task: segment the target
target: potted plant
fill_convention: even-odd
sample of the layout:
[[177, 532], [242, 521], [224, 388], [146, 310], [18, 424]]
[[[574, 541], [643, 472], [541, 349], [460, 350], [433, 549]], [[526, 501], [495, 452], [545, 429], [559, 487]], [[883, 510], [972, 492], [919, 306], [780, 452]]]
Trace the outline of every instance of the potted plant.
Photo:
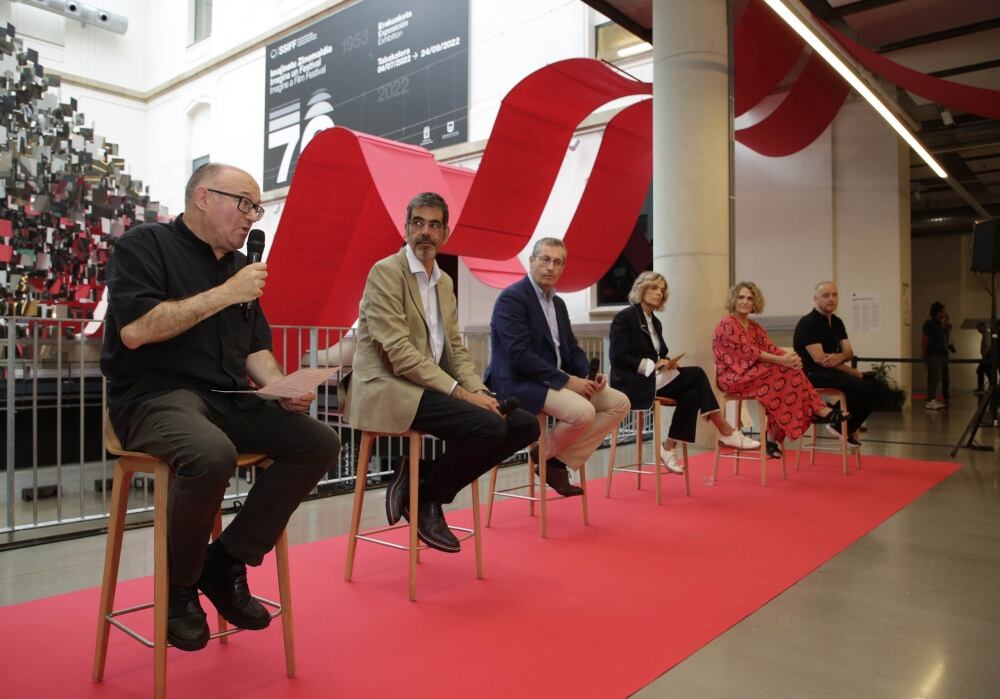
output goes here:
[[901, 411], [906, 399], [906, 392], [900, 388], [892, 376], [890, 371], [895, 365], [882, 362], [872, 367], [872, 379], [884, 385], [885, 390], [877, 391], [874, 409], [881, 411]]

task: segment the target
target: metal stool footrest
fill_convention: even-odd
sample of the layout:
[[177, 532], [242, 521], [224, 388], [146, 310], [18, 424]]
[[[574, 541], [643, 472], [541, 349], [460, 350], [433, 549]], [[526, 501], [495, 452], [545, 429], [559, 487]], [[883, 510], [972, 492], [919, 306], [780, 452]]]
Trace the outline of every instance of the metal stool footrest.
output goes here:
[[[105, 616], [108, 623], [148, 648], [154, 648], [154, 642], [150, 640], [117, 618], [125, 615], [152, 608], [155, 604], [151, 602], [113, 611]], [[280, 603], [258, 595], [252, 595], [253, 598], [274, 610], [269, 616], [273, 620], [282, 614], [282, 608]], [[227, 637], [248, 630], [238, 627], [233, 627], [222, 631], [218, 631], [210, 634], [209, 640]], [[167, 647], [174, 647], [168, 641]]]

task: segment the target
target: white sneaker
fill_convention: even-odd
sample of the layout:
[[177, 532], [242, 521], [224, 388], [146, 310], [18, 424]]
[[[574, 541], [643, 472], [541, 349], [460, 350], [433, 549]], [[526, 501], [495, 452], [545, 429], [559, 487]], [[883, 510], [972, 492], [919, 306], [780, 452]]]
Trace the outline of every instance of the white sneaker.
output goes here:
[[925, 408], [929, 410], [940, 410], [944, 408], [945, 404], [935, 399], [931, 399], [925, 403]]
[[684, 466], [678, 462], [675, 450], [668, 450], [661, 445], [660, 450], [661, 459], [664, 466], [670, 471], [674, 473], [680, 474], [684, 473]]
[[760, 442], [747, 437], [741, 430], [734, 430], [731, 434], [727, 436], [719, 434], [719, 442], [724, 445], [733, 448], [741, 450], [748, 450], [759, 449]]

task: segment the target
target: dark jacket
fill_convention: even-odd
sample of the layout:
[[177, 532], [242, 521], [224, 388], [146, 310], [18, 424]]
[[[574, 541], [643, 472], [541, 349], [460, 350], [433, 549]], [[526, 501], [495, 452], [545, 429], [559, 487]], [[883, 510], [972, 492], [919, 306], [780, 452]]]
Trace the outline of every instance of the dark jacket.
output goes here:
[[[656, 378], [655, 372], [647, 377], [638, 372], [639, 364], [644, 357], [654, 362], [658, 359], [668, 357], [667, 345], [662, 335], [662, 327], [660, 321], [653, 315], [653, 329], [649, 328], [644, 314], [640, 305], [636, 304], [622, 310], [613, 319], [610, 330], [610, 385], [627, 395], [632, 405], [633, 410], [645, 410], [651, 407], [654, 399]], [[655, 332], [660, 344], [659, 353], [655, 349], [650, 332]]]
[[560, 341], [559, 350], [562, 369], [556, 369], [556, 347], [535, 290], [527, 276], [502, 292], [495, 303], [491, 321], [491, 341], [492, 357], [484, 378], [486, 385], [502, 399], [517, 397], [521, 408], [536, 414], [542, 410], [548, 389], [559, 390], [565, 386], [571, 374], [582, 378], [588, 376], [589, 360], [573, 334], [565, 304], [561, 298], [554, 296], [554, 304]]

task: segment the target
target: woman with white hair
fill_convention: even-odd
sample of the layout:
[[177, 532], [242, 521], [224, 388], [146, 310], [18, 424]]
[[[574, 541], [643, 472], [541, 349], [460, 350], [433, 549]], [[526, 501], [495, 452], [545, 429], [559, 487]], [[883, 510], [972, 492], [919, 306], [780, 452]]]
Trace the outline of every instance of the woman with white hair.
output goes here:
[[699, 413], [715, 425], [721, 442], [728, 446], [741, 449], [756, 449], [761, 445], [726, 423], [705, 372], [699, 367], [677, 367], [679, 357], [671, 360], [660, 322], [653, 314], [665, 306], [669, 294], [666, 279], [657, 272], [645, 271], [637, 277], [629, 294], [630, 306], [618, 313], [612, 321], [610, 333], [610, 384], [628, 395], [634, 410], [647, 410], [652, 404], [655, 396], [667, 397], [678, 401], [667, 437], [660, 447], [663, 462], [670, 471], [681, 474], [684, 468], [678, 461], [675, 449], [677, 441], [694, 443]]

